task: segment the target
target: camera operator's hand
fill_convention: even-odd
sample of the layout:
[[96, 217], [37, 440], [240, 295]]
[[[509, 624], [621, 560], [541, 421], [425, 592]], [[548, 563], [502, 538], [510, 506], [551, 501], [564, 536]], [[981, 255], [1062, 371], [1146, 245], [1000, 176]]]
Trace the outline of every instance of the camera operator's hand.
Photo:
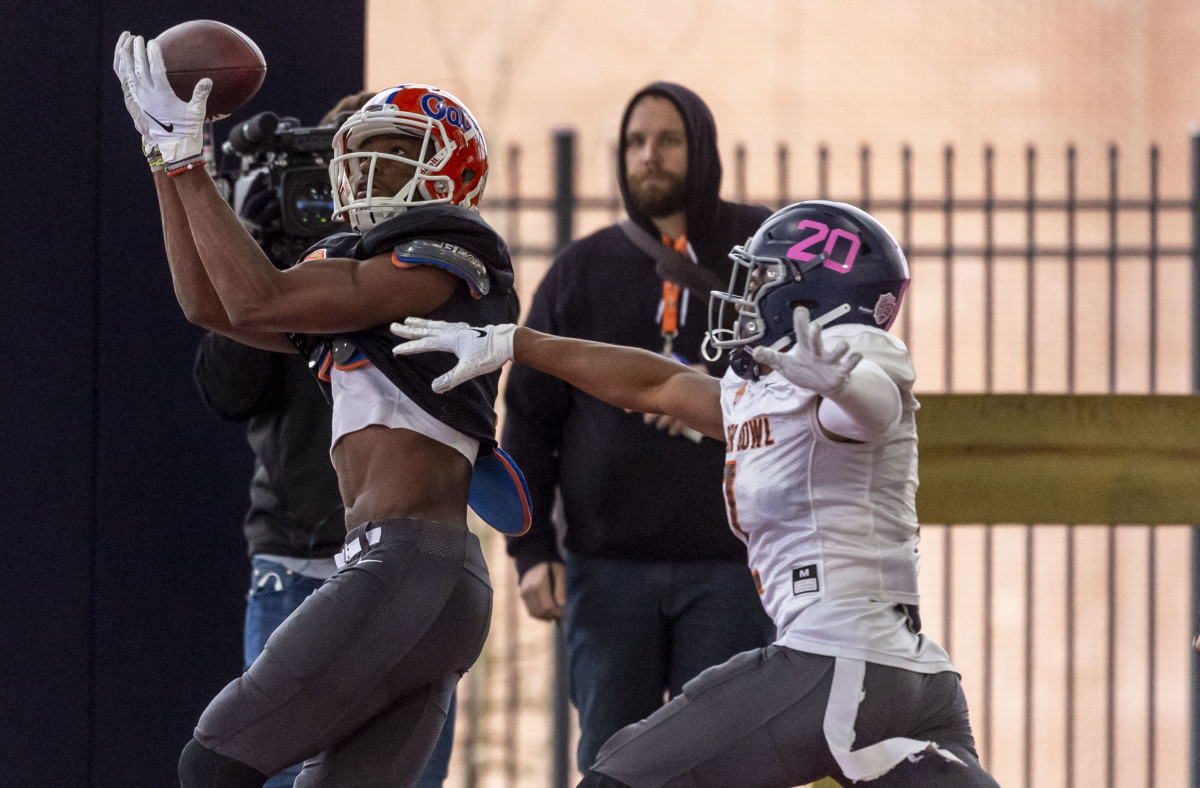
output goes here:
[[137, 100], [134, 90], [133, 46], [134, 36], [125, 30], [119, 38], [114, 54], [114, 70], [121, 84], [126, 107], [141, 138], [143, 153], [153, 169], [161, 169], [163, 165], [161, 153], [149, 134], [148, 122]]
[[185, 102], [176, 96], [169, 82], [160, 47], [156, 39], [146, 43], [140, 35], [132, 38], [133, 93], [147, 121], [147, 132], [161, 152], [169, 174], [203, 162], [203, 127], [206, 111], [206, 101], [212, 86], [212, 79], [204, 78], [197, 82], [190, 101]]

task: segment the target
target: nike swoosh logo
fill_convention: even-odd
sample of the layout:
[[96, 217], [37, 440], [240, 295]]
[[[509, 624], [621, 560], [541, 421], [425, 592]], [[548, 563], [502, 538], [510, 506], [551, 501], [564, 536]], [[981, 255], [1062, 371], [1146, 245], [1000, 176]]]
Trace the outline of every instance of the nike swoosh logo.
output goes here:
[[487, 338], [487, 332], [481, 329], [475, 328], [471, 330], [473, 330], [480, 338]]
[[174, 123], [165, 124], [159, 120], [149, 113], [145, 111], [145, 115], [152, 120], [162, 128], [169, 133], [173, 132], [174, 128]]

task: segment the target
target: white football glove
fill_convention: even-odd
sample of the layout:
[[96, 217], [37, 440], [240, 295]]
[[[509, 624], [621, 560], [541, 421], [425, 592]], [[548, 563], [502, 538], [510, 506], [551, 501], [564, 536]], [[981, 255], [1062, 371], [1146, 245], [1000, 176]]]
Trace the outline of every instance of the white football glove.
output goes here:
[[176, 96], [169, 82], [160, 47], [156, 40], [145, 42], [140, 35], [132, 38], [133, 93], [147, 122], [147, 132], [151, 140], [161, 151], [168, 173], [178, 172], [203, 162], [203, 128], [205, 119], [207, 98], [212, 86], [212, 80], [206, 77], [197, 82], [190, 101], [184, 102]]
[[845, 341], [838, 339], [825, 348], [821, 335], [821, 325], [811, 322], [806, 308], [800, 307], [793, 310], [793, 317], [796, 342], [785, 354], [764, 346], [754, 347], [751, 354], [757, 362], [774, 368], [792, 383], [826, 397], [834, 397], [843, 389], [850, 375], [861, 359], [860, 353], [849, 353], [849, 346]]
[[475, 327], [465, 324], [411, 317], [402, 323], [392, 323], [390, 329], [393, 334], [411, 340], [393, 347], [393, 353], [398, 356], [429, 351], [442, 351], [454, 353], [459, 359], [458, 365], [432, 381], [432, 389], [437, 393], [444, 393], [470, 379], [497, 370], [513, 358], [513, 339], [517, 326], [510, 324]]
[[119, 38], [114, 54], [113, 68], [121, 84], [126, 107], [141, 138], [143, 152], [152, 169], [161, 169], [163, 165], [161, 153], [149, 134], [148, 122], [137, 100], [134, 90], [133, 43], [135, 37], [126, 30]]

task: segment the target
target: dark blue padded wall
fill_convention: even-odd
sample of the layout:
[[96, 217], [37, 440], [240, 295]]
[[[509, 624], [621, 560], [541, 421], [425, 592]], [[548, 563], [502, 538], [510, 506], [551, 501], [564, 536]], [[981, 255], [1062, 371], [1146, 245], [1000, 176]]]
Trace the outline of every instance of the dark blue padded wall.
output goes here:
[[0, 161], [11, 178], [2, 216], [6, 248], [0, 263], [0, 333], [7, 369], [2, 385], [0, 516], [5, 555], [0, 590], [0, 784], [19, 786], [150, 787], [175, 785], [175, 761], [206, 701], [241, 670], [240, 628], [248, 570], [240, 526], [251, 462], [239, 426], [219, 423], [202, 408], [191, 380], [191, 360], [200, 332], [184, 320], [174, 299], [161, 241], [154, 191], [111, 68], [113, 45], [125, 28], [149, 37], [185, 19], [210, 18], [233, 24], [258, 42], [268, 62], [268, 78], [254, 101], [215, 128], [220, 142], [233, 122], [267, 108], [312, 126], [342, 95], [362, 89], [365, 3], [192, 1], [187, 7], [143, 1], [77, 3], [54, 0], [6, 9], [0, 92], [5, 112]]

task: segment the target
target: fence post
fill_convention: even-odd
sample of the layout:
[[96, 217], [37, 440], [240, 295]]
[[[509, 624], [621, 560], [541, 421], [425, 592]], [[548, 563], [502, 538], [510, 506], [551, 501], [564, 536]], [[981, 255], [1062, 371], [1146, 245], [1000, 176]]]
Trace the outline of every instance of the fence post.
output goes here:
[[555, 195], [554, 199], [555, 233], [554, 250], [556, 254], [571, 241], [573, 233], [573, 223], [576, 204], [575, 185], [575, 130], [565, 129], [554, 131], [555, 171]]
[[[568, 658], [563, 624], [559, 621], [555, 626], [554, 650], [553, 705], [553, 726], [551, 788], [568, 788], [570, 780], [570, 724]], [[575, 132], [570, 129], [554, 131], [555, 171], [555, 194], [554, 201], [555, 231], [554, 250], [556, 255], [571, 241], [576, 203], [575, 186]]]
[[[1192, 390], [1194, 395], [1200, 394], [1200, 128], [1191, 132], [1191, 267], [1192, 289]], [[1200, 777], [1200, 655], [1192, 652], [1191, 659], [1190, 785], [1196, 785]], [[1200, 620], [1200, 523], [1193, 523], [1191, 531], [1191, 618], [1194, 627]]]

